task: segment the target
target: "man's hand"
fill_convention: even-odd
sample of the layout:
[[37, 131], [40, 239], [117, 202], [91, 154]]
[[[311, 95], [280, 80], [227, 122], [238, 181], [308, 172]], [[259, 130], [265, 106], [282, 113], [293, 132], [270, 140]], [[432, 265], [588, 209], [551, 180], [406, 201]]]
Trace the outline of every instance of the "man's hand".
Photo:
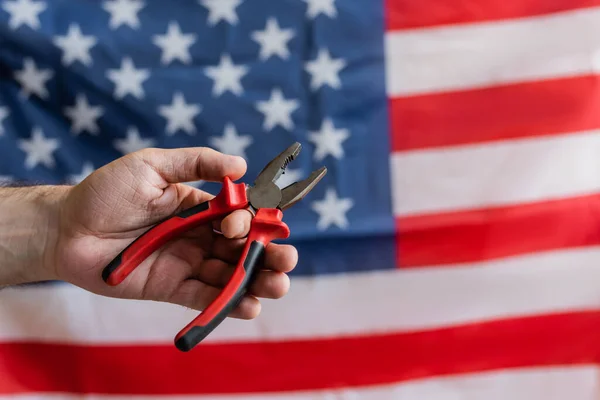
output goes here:
[[[226, 155], [208, 148], [186, 148], [182, 149], [147, 149], [130, 154], [100, 168], [79, 184], [64, 191], [63, 199], [60, 203], [60, 214], [55, 220], [58, 225], [56, 239], [48, 242], [48, 253], [44, 261], [45, 275], [69, 282], [95, 293], [113, 297], [154, 300], [174, 303], [198, 310], [205, 308], [218, 294], [229, 278], [240, 254], [250, 227], [251, 215], [247, 210], [236, 211], [215, 225], [202, 226], [171, 242], [149, 257], [120, 284], [115, 287], [108, 286], [101, 278], [102, 269], [122, 250], [138, 236], [162, 219], [213, 197], [208, 193], [181, 183], [198, 180], [221, 181], [226, 175], [235, 181], [246, 173], [246, 164], [242, 158]], [[294, 268], [297, 262], [297, 252], [293, 246], [270, 243], [266, 248], [264, 262], [250, 291], [230, 316], [247, 319], [255, 318], [261, 312], [258, 297], [279, 298], [288, 292], [289, 280], [286, 274]], [[221, 231], [223, 236], [214, 232], [213, 228]]]

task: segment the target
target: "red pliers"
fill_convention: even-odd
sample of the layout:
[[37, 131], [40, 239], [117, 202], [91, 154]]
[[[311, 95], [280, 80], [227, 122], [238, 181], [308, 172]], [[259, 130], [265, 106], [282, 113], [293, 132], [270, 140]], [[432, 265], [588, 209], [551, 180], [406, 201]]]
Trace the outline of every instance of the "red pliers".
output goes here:
[[182, 351], [189, 351], [217, 327], [235, 307], [246, 292], [255, 272], [255, 268], [267, 245], [271, 240], [288, 238], [290, 233], [289, 227], [282, 221], [283, 211], [303, 198], [323, 177], [327, 171], [325, 167], [316, 170], [306, 179], [281, 189], [275, 183], [285, 170], [289, 162], [296, 158], [302, 147], [296, 142], [270, 161], [260, 173], [252, 186], [241, 183], [233, 183], [230, 178], [225, 177], [222, 188], [218, 195], [210, 200], [192, 207], [166, 219], [151, 228], [133, 241], [103, 269], [102, 278], [109, 285], [114, 286], [122, 282], [142, 261], [172, 238], [197, 226], [225, 216], [235, 210], [248, 208], [254, 215], [242, 254], [229, 281], [217, 297], [193, 320], [177, 334], [174, 341], [177, 348]]

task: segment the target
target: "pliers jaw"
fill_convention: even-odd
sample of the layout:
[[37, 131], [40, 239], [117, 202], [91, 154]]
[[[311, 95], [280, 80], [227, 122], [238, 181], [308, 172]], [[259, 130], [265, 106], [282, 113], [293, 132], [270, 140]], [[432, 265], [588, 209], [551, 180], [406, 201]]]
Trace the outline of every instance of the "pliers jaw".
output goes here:
[[293, 183], [281, 190], [282, 194], [280, 203], [278, 209], [285, 210], [304, 198], [325, 175], [327, 171], [326, 167], [323, 166], [317, 170], [313, 171], [308, 178], [298, 182]]
[[322, 167], [317, 170], [313, 171], [309, 177], [301, 181], [292, 183], [281, 190], [276, 184], [277, 181], [285, 171], [289, 163], [297, 157], [301, 150], [301, 144], [296, 142], [271, 160], [259, 174], [254, 182], [254, 186], [249, 187], [248, 192], [248, 199], [251, 207], [255, 210], [262, 208], [276, 208], [281, 210], [285, 210], [299, 201], [309, 193], [313, 188], [325, 175], [327, 171], [326, 167]]
[[269, 162], [258, 175], [254, 182], [254, 187], [258, 187], [276, 183], [276, 182], [285, 171], [288, 164], [297, 157], [301, 150], [301, 143], [296, 142], [280, 153]]

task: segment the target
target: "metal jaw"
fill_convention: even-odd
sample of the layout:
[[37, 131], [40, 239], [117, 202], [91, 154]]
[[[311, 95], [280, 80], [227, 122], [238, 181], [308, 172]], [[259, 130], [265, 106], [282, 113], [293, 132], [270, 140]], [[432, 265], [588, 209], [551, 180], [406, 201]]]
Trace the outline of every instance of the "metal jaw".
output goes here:
[[248, 197], [250, 204], [254, 209], [265, 208], [278, 208], [283, 210], [295, 204], [308, 194], [312, 189], [325, 175], [327, 171], [326, 167], [313, 171], [309, 177], [301, 181], [293, 183], [282, 189], [277, 186], [276, 182], [284, 172], [289, 163], [297, 157], [301, 149], [301, 144], [296, 142], [278, 155], [265, 166], [256, 179], [253, 186], [248, 189]]
[[282, 198], [280, 202], [279, 208], [283, 210], [290, 207], [305, 197], [322, 178], [326, 174], [327, 170], [325, 166], [312, 172], [309, 177], [301, 181], [290, 184], [282, 190]]

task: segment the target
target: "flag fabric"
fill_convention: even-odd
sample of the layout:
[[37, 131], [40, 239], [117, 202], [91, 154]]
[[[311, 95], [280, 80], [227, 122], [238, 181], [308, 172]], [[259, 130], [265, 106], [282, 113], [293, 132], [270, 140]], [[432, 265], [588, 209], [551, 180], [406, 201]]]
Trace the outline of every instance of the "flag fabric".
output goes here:
[[[600, 396], [600, 341], [600, 131], [600, 2], [593, 0], [482, 0], [372, 1], [362, 0], [103, 0], [0, 0], [0, 176], [12, 184], [77, 183], [94, 170], [122, 155], [146, 147], [207, 146], [246, 158], [250, 180], [270, 157], [297, 140], [305, 146], [283, 183], [298, 179], [323, 164], [330, 172], [308, 197], [284, 215], [300, 257], [286, 298], [264, 301], [261, 315], [253, 321], [227, 320], [200, 346], [186, 354], [174, 349], [173, 338], [197, 313], [171, 304], [104, 298], [61, 282], [0, 290], [0, 399], [114, 399], [118, 398], [159, 399], [544, 399], [592, 400]], [[218, 183], [189, 182], [216, 194]]]

